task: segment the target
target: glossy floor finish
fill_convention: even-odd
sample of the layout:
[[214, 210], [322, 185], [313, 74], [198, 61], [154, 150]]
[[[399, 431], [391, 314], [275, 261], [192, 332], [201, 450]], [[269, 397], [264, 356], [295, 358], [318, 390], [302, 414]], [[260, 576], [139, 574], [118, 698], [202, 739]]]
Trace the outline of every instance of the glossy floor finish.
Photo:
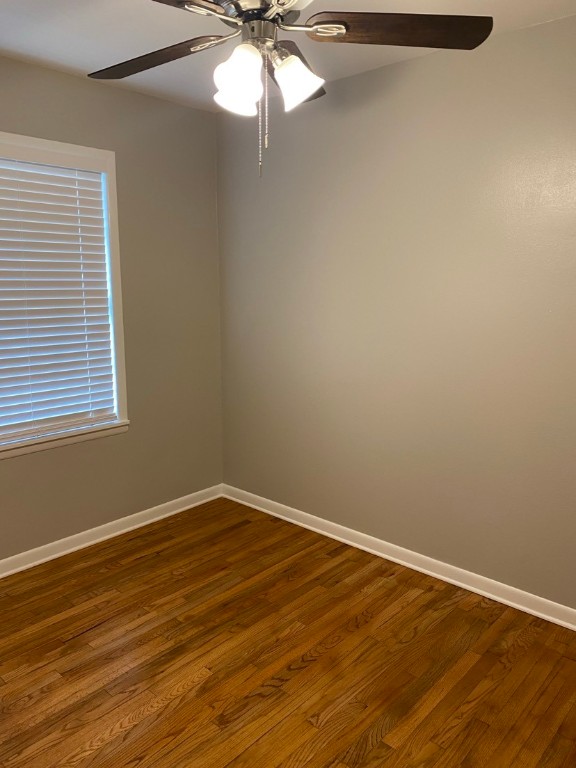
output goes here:
[[227, 500], [218, 500], [0, 581], [0, 765], [7, 767], [190, 768], [377, 768], [481, 768], [574, 768], [576, 764], [576, 634]]

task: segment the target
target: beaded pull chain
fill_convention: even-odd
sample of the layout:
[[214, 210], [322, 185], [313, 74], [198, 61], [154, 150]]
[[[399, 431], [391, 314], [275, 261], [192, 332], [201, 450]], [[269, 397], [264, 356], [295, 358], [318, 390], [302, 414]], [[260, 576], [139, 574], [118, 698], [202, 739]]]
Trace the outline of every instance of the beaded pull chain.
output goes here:
[[262, 99], [260, 99], [258, 103], [258, 153], [259, 175], [261, 179], [263, 175], [263, 142], [262, 137], [263, 133], [262, 122]]
[[265, 92], [265, 149], [268, 149], [269, 143], [269, 87], [268, 64], [268, 51], [265, 51], [265, 68], [264, 66], [265, 80], [264, 86]]
[[269, 145], [269, 100], [268, 53], [265, 49], [262, 53], [264, 60], [264, 94], [258, 103], [258, 153], [259, 175], [261, 179], [263, 175], [263, 149], [268, 149]]

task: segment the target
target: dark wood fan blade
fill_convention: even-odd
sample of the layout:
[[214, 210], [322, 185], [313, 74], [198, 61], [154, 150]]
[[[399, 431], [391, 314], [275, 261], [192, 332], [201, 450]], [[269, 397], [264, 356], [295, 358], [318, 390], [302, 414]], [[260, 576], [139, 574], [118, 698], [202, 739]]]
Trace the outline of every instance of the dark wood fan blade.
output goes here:
[[[200, 2], [194, 4], [204, 7], [219, 15], [224, 15], [225, 13], [224, 9], [216, 3], [209, 0], [200, 0]], [[156, 2], [172, 6], [173, 7], [186, 10], [187, 0], [153, 0]]]
[[227, 40], [229, 36], [202, 36], [149, 53], [90, 74], [89, 77], [96, 79], [122, 79], [129, 76], [187, 56], [202, 50], [213, 47]]
[[470, 50], [477, 47], [489, 36], [493, 26], [492, 17], [442, 15], [378, 13], [335, 12], [321, 12], [307, 20], [307, 25], [322, 24], [344, 24], [348, 30], [343, 37], [325, 37], [311, 31], [306, 34], [315, 41], [321, 42], [373, 44]]
[[[286, 50], [292, 55], [299, 57], [307, 67], [311, 69], [310, 65], [296, 43], [290, 40], [284, 40], [278, 43], [280, 47]], [[326, 90], [322, 87], [306, 100], [306, 102], [312, 101], [326, 95]], [[272, 75], [273, 79], [275, 80], [274, 76]]]

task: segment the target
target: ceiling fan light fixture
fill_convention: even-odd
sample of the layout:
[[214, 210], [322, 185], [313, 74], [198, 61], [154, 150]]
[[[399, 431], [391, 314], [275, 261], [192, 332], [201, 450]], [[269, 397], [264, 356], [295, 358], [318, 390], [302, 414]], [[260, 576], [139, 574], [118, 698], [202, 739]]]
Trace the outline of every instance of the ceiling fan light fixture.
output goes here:
[[326, 81], [313, 73], [300, 58], [294, 55], [290, 55], [275, 66], [275, 77], [282, 93], [286, 112], [290, 111], [305, 101], [322, 87]]
[[214, 72], [214, 81], [219, 91], [213, 99], [222, 107], [237, 114], [252, 116], [257, 114], [256, 104], [263, 94], [262, 71], [262, 55], [252, 44], [244, 43], [235, 48], [228, 60], [217, 66]]

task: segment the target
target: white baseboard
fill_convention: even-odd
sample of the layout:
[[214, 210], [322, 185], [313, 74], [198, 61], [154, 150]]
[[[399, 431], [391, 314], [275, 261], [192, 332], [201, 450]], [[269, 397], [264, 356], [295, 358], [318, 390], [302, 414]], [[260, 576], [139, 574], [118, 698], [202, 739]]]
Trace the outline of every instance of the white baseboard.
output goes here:
[[217, 485], [210, 488], [205, 489], [97, 527], [10, 557], [0, 561], [0, 578], [21, 571], [50, 560], [122, 534], [166, 517], [173, 515], [222, 496], [222, 485]]
[[15, 573], [146, 525], [215, 499], [225, 497], [363, 550], [492, 599], [499, 602], [576, 631], [576, 610], [499, 582], [384, 541], [374, 537], [225, 484], [205, 489], [126, 517], [5, 559], [0, 561], [0, 578]]
[[576, 631], [576, 610], [474, 573], [420, 554], [357, 531], [228, 485], [223, 485], [223, 495], [227, 498], [267, 513], [342, 542], [450, 583], [559, 625]]

